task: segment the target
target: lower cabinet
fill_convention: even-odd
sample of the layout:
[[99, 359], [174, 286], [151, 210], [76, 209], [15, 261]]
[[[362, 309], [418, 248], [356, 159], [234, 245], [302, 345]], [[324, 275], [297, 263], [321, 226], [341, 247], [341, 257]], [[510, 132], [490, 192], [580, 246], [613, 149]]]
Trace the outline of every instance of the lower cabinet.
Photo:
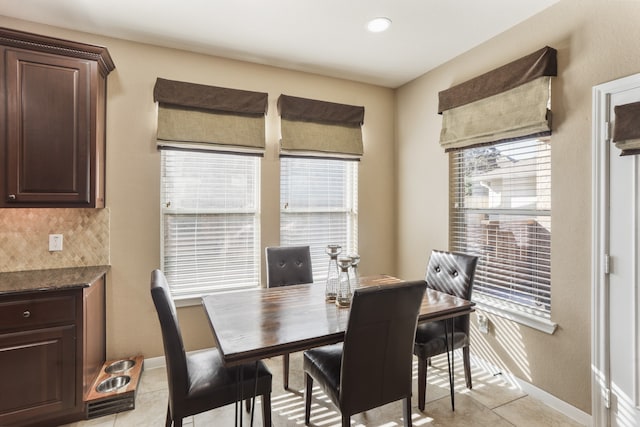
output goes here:
[[38, 425], [49, 426], [67, 423], [85, 418], [84, 393], [96, 377], [105, 358], [104, 303], [104, 277], [91, 286], [69, 290], [37, 292], [0, 297], [0, 397], [0, 426], [25, 425]]

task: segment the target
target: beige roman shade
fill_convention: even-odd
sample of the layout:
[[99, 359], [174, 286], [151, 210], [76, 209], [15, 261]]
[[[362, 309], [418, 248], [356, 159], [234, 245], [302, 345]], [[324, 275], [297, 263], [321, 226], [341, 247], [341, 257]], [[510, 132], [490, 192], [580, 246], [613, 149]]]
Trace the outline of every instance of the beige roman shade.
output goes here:
[[613, 141], [617, 148], [622, 150], [620, 156], [629, 155], [633, 155], [640, 154], [640, 102], [633, 103], [615, 106], [614, 109], [615, 117], [613, 133]]
[[157, 138], [159, 148], [180, 148], [262, 153], [265, 146], [265, 116], [267, 108], [267, 93], [240, 90], [169, 80], [158, 78], [154, 88], [154, 101], [159, 102]]
[[313, 100], [285, 95], [281, 95], [278, 100], [278, 108], [281, 119], [281, 135], [280, 146], [282, 155], [304, 155], [334, 157], [357, 158], [363, 155], [362, 126], [364, 118], [364, 107]]
[[439, 93], [439, 113], [443, 115], [440, 144], [447, 151], [479, 146], [492, 143], [551, 135], [551, 113], [550, 109], [551, 85], [551, 77], [557, 75], [556, 49], [546, 47], [538, 51], [463, 83]]

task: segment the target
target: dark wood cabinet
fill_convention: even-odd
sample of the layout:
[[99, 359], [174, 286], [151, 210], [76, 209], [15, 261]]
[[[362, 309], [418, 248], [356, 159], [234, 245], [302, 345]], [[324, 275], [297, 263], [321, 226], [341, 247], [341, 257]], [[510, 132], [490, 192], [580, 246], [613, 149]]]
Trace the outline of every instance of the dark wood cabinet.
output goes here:
[[72, 412], [76, 405], [75, 376], [75, 341], [76, 331], [73, 324], [0, 335], [0, 364], [13, 367], [7, 373], [8, 377], [0, 386], [3, 397], [0, 402], [0, 419], [4, 420], [2, 425], [18, 424], [21, 420], [45, 418], [53, 414], [62, 414]]
[[18, 293], [0, 296], [0, 388], [0, 426], [25, 425], [59, 425], [83, 419], [87, 416], [84, 399], [105, 361], [105, 298], [104, 275], [90, 285], [71, 289]]
[[0, 164], [7, 165], [0, 177], [0, 207], [104, 207], [106, 90], [107, 74], [115, 68], [106, 48], [0, 28], [0, 94], [3, 100], [0, 114], [3, 118], [0, 132], [2, 145]]

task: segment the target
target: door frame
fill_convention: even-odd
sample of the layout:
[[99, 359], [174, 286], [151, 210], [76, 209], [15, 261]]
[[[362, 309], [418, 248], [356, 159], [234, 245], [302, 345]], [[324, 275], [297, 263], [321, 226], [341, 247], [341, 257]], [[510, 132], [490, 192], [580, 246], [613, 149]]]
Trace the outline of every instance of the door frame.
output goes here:
[[592, 90], [592, 211], [591, 291], [592, 302], [591, 307], [591, 360], [592, 408], [592, 425], [597, 426], [610, 426], [610, 376], [609, 343], [609, 294], [608, 290], [609, 216], [608, 210], [609, 200], [609, 165], [611, 146], [610, 114], [609, 103], [612, 94], [640, 87], [640, 73], [595, 86]]

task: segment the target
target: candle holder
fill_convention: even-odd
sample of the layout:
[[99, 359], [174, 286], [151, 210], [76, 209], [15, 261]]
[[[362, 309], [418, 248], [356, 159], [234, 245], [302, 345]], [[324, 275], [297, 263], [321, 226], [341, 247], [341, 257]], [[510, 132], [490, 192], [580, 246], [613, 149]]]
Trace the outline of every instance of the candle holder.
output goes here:
[[338, 307], [349, 307], [351, 302], [352, 297], [352, 293], [350, 281], [349, 276], [349, 270], [352, 264], [352, 259], [346, 256], [338, 258], [338, 266], [340, 267], [340, 271], [339, 288], [337, 297], [335, 302]]
[[360, 280], [358, 268], [358, 265], [360, 261], [360, 255], [355, 253], [347, 255], [352, 259], [352, 263], [350, 271], [350, 281], [352, 292], [360, 286]]
[[326, 301], [332, 302], [336, 300], [339, 282], [339, 271], [337, 259], [342, 250], [340, 245], [331, 244], [326, 247], [326, 252], [330, 257], [326, 281], [325, 296]]

